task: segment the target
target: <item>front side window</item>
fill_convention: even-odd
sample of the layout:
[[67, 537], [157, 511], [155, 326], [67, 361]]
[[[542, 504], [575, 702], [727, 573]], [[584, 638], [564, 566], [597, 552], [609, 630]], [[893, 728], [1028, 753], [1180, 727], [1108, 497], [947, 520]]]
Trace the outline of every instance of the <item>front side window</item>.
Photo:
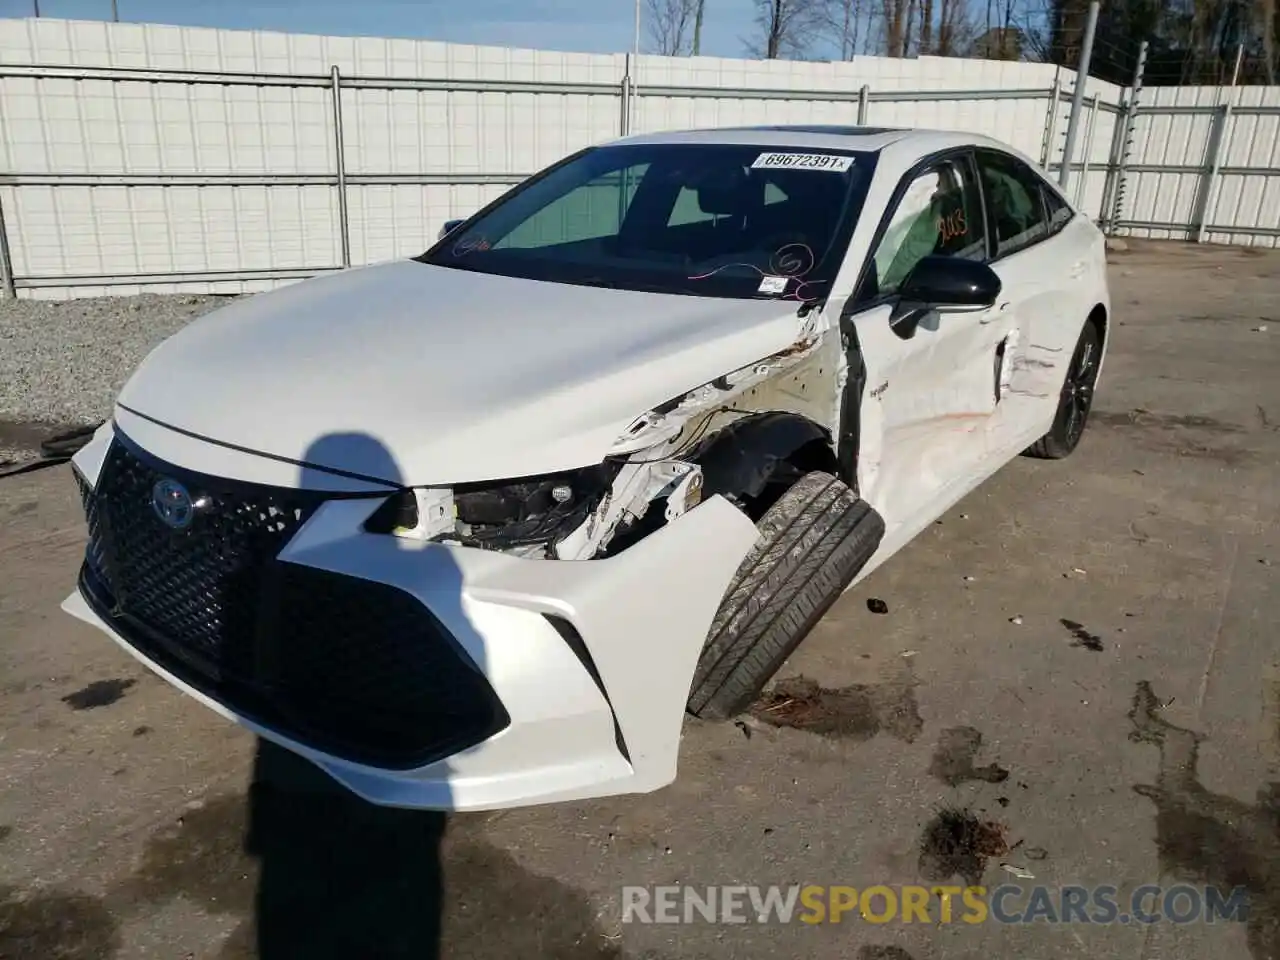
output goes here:
[[1042, 178], [1025, 164], [1015, 158], [1002, 154], [984, 152], [979, 156], [983, 185], [992, 219], [998, 257], [1014, 253], [1043, 239], [1048, 235], [1049, 229], [1042, 198], [1043, 184]]
[[780, 297], [802, 301], [821, 300], [839, 268], [874, 168], [875, 154], [696, 143], [613, 146], [586, 151], [517, 189], [417, 259], [444, 267], [539, 280], [681, 294], [737, 298]]
[[868, 300], [895, 293], [916, 265], [927, 256], [938, 255], [983, 259], [986, 253], [981, 199], [968, 158], [960, 157], [939, 162], [913, 177], [899, 198], [875, 250], [859, 299]]

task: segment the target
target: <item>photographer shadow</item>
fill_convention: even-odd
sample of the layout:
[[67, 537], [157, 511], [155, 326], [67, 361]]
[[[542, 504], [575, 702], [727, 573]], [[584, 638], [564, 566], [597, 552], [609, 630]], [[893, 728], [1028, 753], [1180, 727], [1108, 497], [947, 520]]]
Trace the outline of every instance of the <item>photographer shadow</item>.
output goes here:
[[[596, 928], [595, 912], [586, 894], [558, 881], [533, 874], [482, 836], [485, 814], [445, 815], [439, 812], [378, 806], [357, 797], [308, 760], [259, 737], [248, 798], [244, 852], [260, 865], [252, 923], [246, 923], [227, 943], [223, 959], [255, 957], [259, 960], [350, 960], [360, 958], [431, 960], [444, 956], [556, 958], [560, 960], [616, 960], [622, 952]], [[393, 456], [378, 440], [363, 434], [335, 434], [317, 440], [305, 459], [311, 463], [359, 463], [368, 476], [400, 478]], [[432, 559], [432, 607], [442, 621], [468, 623], [462, 612], [462, 573], [442, 554]], [[477, 634], [465, 644], [474, 659], [485, 647]], [[315, 474], [304, 467], [300, 486], [315, 486]]]

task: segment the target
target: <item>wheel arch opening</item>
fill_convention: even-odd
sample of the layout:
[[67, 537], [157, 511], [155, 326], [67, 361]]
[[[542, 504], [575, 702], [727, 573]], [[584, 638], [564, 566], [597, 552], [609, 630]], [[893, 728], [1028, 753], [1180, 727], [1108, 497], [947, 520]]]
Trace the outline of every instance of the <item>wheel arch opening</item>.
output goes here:
[[805, 474], [817, 471], [837, 474], [838, 460], [829, 431], [799, 414], [774, 411], [753, 414], [735, 421], [706, 441], [692, 459], [703, 467], [704, 495], [723, 494], [739, 505], [753, 520], [757, 520], [780, 496]]
[[1101, 343], [1105, 346], [1108, 333], [1108, 317], [1106, 307], [1102, 304], [1098, 302], [1093, 308], [1088, 316], [1087, 321], [1097, 329]]

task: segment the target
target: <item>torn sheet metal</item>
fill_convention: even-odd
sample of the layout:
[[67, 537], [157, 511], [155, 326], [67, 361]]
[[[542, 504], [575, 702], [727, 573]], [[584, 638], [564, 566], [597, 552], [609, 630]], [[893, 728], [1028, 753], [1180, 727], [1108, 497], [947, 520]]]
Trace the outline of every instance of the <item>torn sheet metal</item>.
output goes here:
[[646, 514], [655, 500], [667, 498], [665, 518], [668, 522], [682, 515], [700, 502], [702, 480], [700, 466], [676, 460], [640, 461], [625, 465], [616, 477], [612, 488], [601, 504], [578, 528], [558, 542], [555, 549], [556, 556], [563, 560], [584, 559], [594, 556], [605, 548], [620, 527], [638, 520]]
[[821, 346], [827, 324], [821, 311], [815, 311], [807, 317], [795, 343], [786, 349], [726, 374], [700, 386], [637, 417], [626, 429], [610, 451], [610, 456], [619, 456], [652, 447], [677, 436], [691, 418], [724, 405], [747, 390], [798, 364]]
[[1056, 398], [1062, 386], [1066, 365], [1071, 357], [1062, 350], [1039, 344], [1028, 342], [1023, 350], [1007, 364], [1009, 370], [1006, 388], [1011, 394], [1038, 399]]
[[644, 517], [655, 501], [665, 500], [664, 522], [675, 520], [701, 502], [702, 478], [699, 466], [683, 461], [680, 456], [698, 442], [737, 419], [756, 411], [782, 409], [804, 413], [833, 429], [838, 422], [838, 398], [830, 396], [831, 383], [839, 377], [836, 356], [827, 357], [826, 344], [834, 355], [840, 353], [821, 310], [807, 315], [793, 346], [704, 384], [636, 418], [609, 452], [611, 457], [630, 456], [615, 479], [609, 494], [585, 522], [556, 545], [555, 554], [561, 559], [583, 559], [597, 555], [619, 531]]

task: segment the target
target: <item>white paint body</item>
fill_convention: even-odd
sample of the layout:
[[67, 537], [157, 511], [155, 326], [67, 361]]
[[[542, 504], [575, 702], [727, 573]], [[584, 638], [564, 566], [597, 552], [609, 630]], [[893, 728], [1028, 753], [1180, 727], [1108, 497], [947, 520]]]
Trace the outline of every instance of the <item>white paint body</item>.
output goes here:
[[[900, 131], [853, 136], [793, 131], [741, 130], [662, 135], [635, 140], [753, 143], [766, 148], [879, 150], [878, 167], [826, 308], [801, 318], [792, 302], [689, 297], [511, 279], [403, 261], [349, 271], [244, 300], [204, 317], [156, 348], [122, 391], [113, 419], [74, 460], [92, 486], [116, 431], [161, 461], [198, 472], [262, 484], [359, 493], [520, 477], [588, 466], [619, 450], [664, 449], [661, 417], [631, 429], [654, 406], [692, 390], [718, 400], [704, 383], [765, 363], [730, 392], [736, 404], [797, 411], [835, 432], [846, 357], [837, 318], [871, 252], [878, 225], [902, 176], [924, 156], [969, 144], [1007, 148], [966, 134]], [[757, 535], [751, 522], [725, 499], [713, 496], [610, 559], [556, 560], [367, 533], [360, 526], [382, 499], [332, 500], [307, 521], [277, 559], [396, 586], [430, 608], [504, 703], [511, 725], [476, 746], [415, 770], [382, 770], [315, 751], [203, 695], [136, 652], [77, 592], [63, 609], [106, 632], [163, 676], [219, 712], [313, 760], [341, 782], [375, 803], [442, 809], [482, 809], [657, 789], [676, 776], [680, 731], [692, 673], [720, 598]], [[946, 509], [1050, 429], [1071, 352], [1092, 309], [1109, 309], [1101, 234], [1080, 214], [1054, 237], [992, 264], [1004, 284], [1000, 300], [987, 312], [935, 314], [910, 340], [891, 332], [886, 304], [852, 318], [866, 373], [856, 477], [859, 492], [885, 519], [886, 533], [861, 580]], [[600, 675], [598, 684], [543, 615], [561, 616], [577, 629]], [[993, 386], [992, 353], [1002, 341], [1006, 352], [998, 402]], [[825, 383], [817, 393], [796, 384]]]

